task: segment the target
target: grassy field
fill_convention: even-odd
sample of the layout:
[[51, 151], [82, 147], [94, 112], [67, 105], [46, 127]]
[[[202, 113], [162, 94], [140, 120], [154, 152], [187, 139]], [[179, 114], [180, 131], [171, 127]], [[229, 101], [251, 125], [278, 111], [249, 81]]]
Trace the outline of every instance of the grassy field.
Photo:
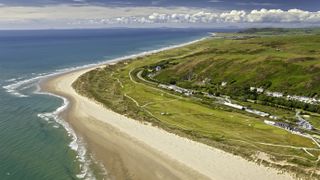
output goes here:
[[[296, 135], [284, 130], [264, 124], [262, 118], [254, 117], [211, 103], [207, 103], [200, 99], [193, 97], [185, 97], [159, 88], [155, 85], [144, 82], [137, 78], [137, 74], [144, 66], [152, 66], [158, 63], [166, 61], [173, 63], [158, 74], [158, 79], [164, 81], [174, 78], [180, 83], [192, 84], [209, 77], [214, 82], [219, 82], [225, 80], [232, 81], [236, 79], [235, 84], [252, 80], [256, 83], [260, 83], [261, 79], [271, 78], [272, 82], [271, 89], [284, 88], [289, 91], [294, 90], [292, 86], [283, 85], [278, 76], [272, 75], [276, 73], [286, 79], [291, 77], [286, 76], [288, 72], [282, 72], [281, 68], [270, 68], [277, 64], [282, 68], [285, 63], [290, 72], [297, 74], [297, 77], [293, 78], [296, 82], [300, 80], [309, 82], [310, 76], [304, 72], [310, 67], [320, 68], [318, 64], [313, 61], [305, 61], [298, 58], [288, 51], [295, 51], [299, 57], [306, 57], [318, 58], [319, 51], [313, 42], [319, 42], [319, 37], [304, 36], [302, 37], [283, 37], [257, 38], [245, 40], [215, 39], [208, 39], [192, 45], [121, 62], [94, 70], [81, 76], [73, 85], [78, 92], [102, 103], [108, 108], [137, 120], [150, 122], [171, 132], [187, 137], [264, 164], [274, 166], [294, 172], [299, 176], [310, 175], [315, 178], [319, 177], [319, 162], [320, 150], [312, 140]], [[306, 39], [303, 50], [298, 48], [294, 43], [302, 39]], [[192, 70], [192, 78], [186, 83], [182, 79]], [[309, 88], [313, 91], [320, 91], [320, 85], [318, 83]], [[267, 153], [269, 158], [261, 158], [260, 153]], [[292, 41], [292, 45], [282, 45], [286, 41]], [[300, 92], [301, 83], [298, 83], [296, 92]], [[268, 57], [267, 65], [262, 67], [263, 62]], [[306, 52], [306, 51], [315, 51], [314, 55]], [[275, 48], [282, 48], [279, 53]], [[292, 60], [284, 60], [284, 56]], [[281, 115], [285, 112], [278, 110]], [[292, 66], [288, 61], [294, 62]], [[300, 69], [300, 65], [306, 68]], [[315, 70], [314, 74], [320, 73]], [[235, 70], [242, 73], [236, 73]]]

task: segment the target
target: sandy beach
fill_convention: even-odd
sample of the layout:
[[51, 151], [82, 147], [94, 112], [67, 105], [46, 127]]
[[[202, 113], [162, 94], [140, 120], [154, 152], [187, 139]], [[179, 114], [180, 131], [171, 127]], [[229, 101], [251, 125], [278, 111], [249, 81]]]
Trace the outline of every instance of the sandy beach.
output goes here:
[[108, 172], [108, 176], [115, 179], [219, 179], [229, 179], [227, 180], [240, 179], [293, 179], [287, 174], [280, 174], [278, 170], [268, 168], [246, 160], [242, 158], [194, 141], [172, 134], [153, 126], [139, 122], [109, 110], [94, 101], [80, 95], [75, 92], [71, 85], [80, 75], [92, 69], [92, 68], [83, 69], [71, 72], [51, 78], [42, 83], [42, 90], [65, 97], [70, 101], [69, 107], [61, 115], [86, 142], [88, 150], [94, 154], [96, 159], [103, 163]]

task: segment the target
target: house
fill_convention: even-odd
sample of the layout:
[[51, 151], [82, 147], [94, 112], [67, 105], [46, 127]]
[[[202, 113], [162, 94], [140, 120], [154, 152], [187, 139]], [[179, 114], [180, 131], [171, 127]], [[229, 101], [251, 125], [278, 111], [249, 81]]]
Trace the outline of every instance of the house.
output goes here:
[[275, 122], [274, 121], [264, 120], [264, 123], [270, 125], [275, 125]]
[[242, 110], [244, 109], [244, 106], [238, 105], [239, 104], [234, 104], [230, 102], [223, 102], [224, 105], [234, 108]]
[[268, 91], [267, 90], [266, 95], [273, 97], [283, 97], [283, 93], [278, 92], [274, 92]]
[[263, 117], [268, 117], [270, 114], [260, 111], [247, 108], [245, 108], [245, 111], [249, 113], [250, 113]]
[[169, 89], [169, 86], [163, 84], [159, 84], [158, 87], [165, 89]]
[[161, 66], [156, 66], [155, 71], [160, 71], [162, 69]]
[[258, 88], [254, 87], [250, 87], [250, 91], [254, 91], [255, 90], [259, 93], [263, 93], [264, 91], [264, 89], [262, 87]]
[[287, 99], [289, 100], [293, 100], [302, 102], [310, 104], [316, 104], [320, 101], [314, 98], [311, 98], [303, 96], [289, 95], [287, 95]]
[[264, 91], [264, 89], [260, 87], [261, 88], [256, 88], [256, 91], [259, 93], [263, 93]]
[[184, 95], [187, 96], [191, 96], [192, 94], [192, 92], [185, 92]]
[[271, 119], [278, 120], [279, 118], [279, 117], [271, 115], [268, 117]]
[[187, 96], [189, 96], [193, 94], [194, 92], [194, 91], [187, 89], [179, 87], [175, 85], [171, 85], [159, 84], [158, 87], [165, 89], [171, 90], [181, 94], [183, 94]]

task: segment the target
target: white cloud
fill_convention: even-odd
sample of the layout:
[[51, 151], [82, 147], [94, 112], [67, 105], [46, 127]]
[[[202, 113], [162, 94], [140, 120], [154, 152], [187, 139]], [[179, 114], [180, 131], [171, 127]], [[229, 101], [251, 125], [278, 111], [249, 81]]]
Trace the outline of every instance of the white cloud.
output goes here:
[[[264, 9], [248, 11], [240, 10], [233, 10], [224, 12], [207, 9], [186, 8], [180, 7], [167, 8], [151, 7], [114, 7], [92, 6], [74, 6], [61, 5], [57, 6], [33, 7], [12, 7], [0, 6], [0, 28], [21, 27], [27, 27], [31, 26], [37, 28], [36, 26], [57, 28], [88, 27], [102, 27], [122, 25], [124, 26], [139, 25], [152, 25], [157, 24], [163, 26], [173, 26], [199, 24], [207, 25], [236, 24], [259, 24], [272, 23], [276, 25], [290, 24], [294, 23], [304, 25], [309, 24], [316, 25], [320, 25], [320, 11], [314, 12], [305, 11], [297, 9], [291, 9], [286, 11], [278, 9]], [[78, 1], [85, 1], [83, 0], [75, 0]]]
[[[297, 23], [302, 22], [300, 23], [305, 23], [309, 22], [310, 23], [317, 22], [316, 17], [319, 17], [320, 13], [320, 12], [312, 12], [304, 11], [297, 9], [291, 9], [287, 11], [285, 11], [278, 9], [273, 9], [269, 10], [265, 9], [260, 9], [262, 10], [254, 10], [250, 12], [247, 16], [247, 21], [250, 22], [256, 22], [261, 23], [265, 22], [286, 23]], [[320, 23], [319, 18], [318, 21]]]
[[234, 10], [226, 12], [211, 12], [201, 11], [193, 13], [184, 13], [176, 14], [178, 13], [170, 14], [152, 13], [151, 15], [139, 17], [140, 16], [131, 17], [127, 17], [123, 19], [127, 22], [131, 22], [132, 19], [136, 24], [136, 22], [147, 23], [145, 22], [152, 23], [301, 23], [303, 24], [308, 23], [313, 24], [317, 23], [320, 24], [320, 11], [316, 12], [312, 12], [296, 9], [292, 9], [285, 11], [278, 9], [269, 9], [271, 10], [264, 9], [259, 10], [253, 10], [249, 12], [242, 10]]
[[78, 19], [101, 18], [128, 17], [131, 16], [146, 16], [151, 14], [154, 12], [170, 14], [175, 13], [193, 13], [197, 11], [197, 9], [190, 9], [181, 7], [171, 8], [147, 7], [115, 7], [93, 6], [77, 6], [59, 5], [54, 6], [34, 7], [4, 6], [0, 7], [0, 21], [9, 19], [14, 20], [29, 20], [50, 19], [48, 20], [56, 19]]

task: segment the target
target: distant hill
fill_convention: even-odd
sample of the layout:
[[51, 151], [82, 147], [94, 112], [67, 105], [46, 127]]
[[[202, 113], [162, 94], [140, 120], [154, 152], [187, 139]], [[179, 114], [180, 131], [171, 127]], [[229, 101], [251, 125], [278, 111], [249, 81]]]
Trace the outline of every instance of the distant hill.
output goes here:
[[319, 34], [320, 32], [320, 28], [290, 28], [292, 29], [284, 28], [251, 28], [243, 30], [242, 30], [237, 33], [244, 34], [255, 34], [266, 35], [270, 35], [291, 34]]

